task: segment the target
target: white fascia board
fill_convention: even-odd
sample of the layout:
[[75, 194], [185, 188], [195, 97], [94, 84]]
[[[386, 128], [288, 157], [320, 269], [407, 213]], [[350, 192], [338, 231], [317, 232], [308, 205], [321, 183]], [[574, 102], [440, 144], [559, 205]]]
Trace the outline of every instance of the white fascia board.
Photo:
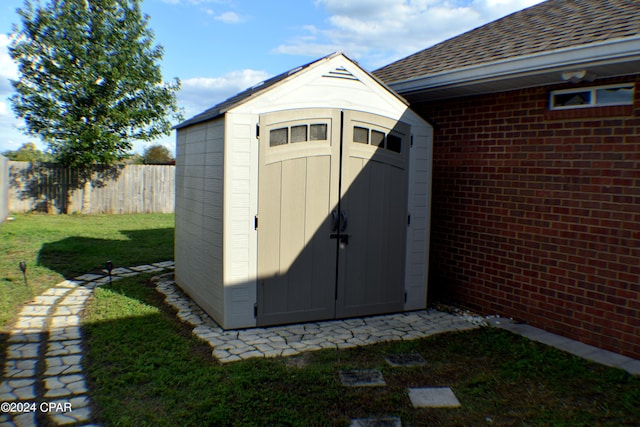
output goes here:
[[532, 75], [556, 69], [566, 71], [598, 65], [640, 60], [640, 36], [634, 36], [602, 42], [576, 46], [506, 59], [477, 65], [450, 70], [419, 77], [389, 83], [390, 87], [401, 94], [444, 87], [452, 87], [465, 85], [475, 82], [497, 81], [506, 78], [521, 76]]

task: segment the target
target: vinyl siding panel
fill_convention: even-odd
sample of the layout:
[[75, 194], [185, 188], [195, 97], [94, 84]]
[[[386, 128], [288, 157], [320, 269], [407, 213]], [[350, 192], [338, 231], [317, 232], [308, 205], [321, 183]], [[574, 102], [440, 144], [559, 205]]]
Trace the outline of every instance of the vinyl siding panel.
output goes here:
[[407, 242], [405, 280], [405, 287], [407, 294], [406, 310], [422, 309], [426, 307], [427, 299], [428, 262], [430, 219], [432, 142], [431, 128], [417, 123], [412, 128], [414, 143], [411, 153], [409, 177], [409, 204], [408, 209], [411, 216], [411, 223], [408, 228]]
[[223, 258], [223, 179], [224, 123], [222, 119], [178, 130], [177, 140], [176, 179], [176, 282], [202, 307], [219, 320], [224, 317], [223, 270], [222, 266]]
[[257, 180], [252, 171], [257, 171], [257, 140], [255, 136], [255, 125], [257, 117], [247, 114], [237, 114], [227, 113], [227, 119], [225, 160], [228, 166], [226, 170], [224, 207], [225, 217], [225, 239], [224, 252], [226, 256], [224, 262], [225, 302], [227, 309], [225, 313], [224, 328], [252, 327], [256, 325], [253, 313], [253, 307], [256, 301], [255, 267], [256, 245], [256, 232], [254, 228], [254, 217], [256, 213], [256, 205], [253, 201], [257, 196]]

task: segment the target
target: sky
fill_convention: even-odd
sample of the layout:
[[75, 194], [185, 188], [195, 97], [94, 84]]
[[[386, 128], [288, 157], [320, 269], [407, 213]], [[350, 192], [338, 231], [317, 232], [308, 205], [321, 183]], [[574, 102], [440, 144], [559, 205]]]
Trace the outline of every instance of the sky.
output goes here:
[[[155, 34], [154, 43], [164, 47], [164, 57], [161, 65], [164, 81], [170, 81], [176, 77], [182, 81], [182, 89], [178, 95], [178, 105], [182, 108], [185, 120], [245, 89], [268, 78], [340, 50], [368, 71], [373, 71], [396, 60], [509, 14], [538, 3], [543, 0], [143, 0], [141, 8], [150, 18], [148, 25]], [[18, 80], [18, 70], [7, 51], [13, 26], [21, 23], [15, 9], [24, 6], [24, 0], [0, 0], [0, 152], [19, 149], [24, 143], [34, 142], [39, 149], [46, 150], [46, 144], [32, 136], [27, 136], [20, 130], [25, 124], [14, 115], [9, 98], [14, 92], [10, 80]], [[151, 142], [135, 141], [133, 151], [141, 154], [147, 146], [162, 144], [175, 153], [175, 131], [168, 136]], [[31, 0], [35, 4], [47, 4], [50, 0]]]

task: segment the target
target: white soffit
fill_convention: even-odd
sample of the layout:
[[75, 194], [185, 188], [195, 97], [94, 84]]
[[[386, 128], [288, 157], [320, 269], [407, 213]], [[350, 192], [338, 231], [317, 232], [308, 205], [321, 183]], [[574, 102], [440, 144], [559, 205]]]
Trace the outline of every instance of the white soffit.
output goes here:
[[640, 73], [640, 36], [635, 36], [561, 49], [505, 59], [498, 61], [460, 68], [390, 83], [390, 87], [411, 101], [416, 102], [503, 91], [512, 89], [562, 83], [562, 72], [578, 69], [586, 69], [600, 78]]

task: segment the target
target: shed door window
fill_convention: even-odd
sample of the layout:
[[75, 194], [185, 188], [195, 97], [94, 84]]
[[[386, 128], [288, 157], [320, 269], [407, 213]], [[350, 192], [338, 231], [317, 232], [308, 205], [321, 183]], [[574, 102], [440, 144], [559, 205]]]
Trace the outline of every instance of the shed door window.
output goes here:
[[312, 141], [327, 140], [327, 124], [311, 124], [310, 127], [310, 140]]
[[284, 128], [274, 129], [270, 131], [269, 145], [272, 147], [275, 146], [283, 145], [288, 143], [288, 128]]
[[402, 140], [399, 136], [391, 134], [387, 135], [387, 146], [386, 148], [392, 151], [399, 153], [401, 152]]
[[291, 129], [291, 141], [292, 143], [303, 142], [307, 141], [307, 126], [305, 125], [299, 125], [297, 126], [292, 126]]
[[315, 123], [311, 124], [294, 125], [290, 127], [284, 127], [271, 130], [269, 136], [269, 147], [275, 147], [290, 143], [298, 143], [310, 141], [327, 141], [328, 125], [325, 123]]
[[402, 139], [400, 136], [392, 134], [393, 133], [386, 134], [380, 131], [359, 126], [353, 126], [353, 141], [357, 143], [367, 144], [379, 148], [385, 148], [390, 151], [401, 153], [402, 149]]
[[377, 131], [372, 129], [371, 134], [371, 145], [380, 148], [384, 148], [385, 136], [386, 135], [382, 132]]
[[359, 143], [368, 144], [369, 130], [366, 128], [355, 126], [353, 130], [353, 141]]

